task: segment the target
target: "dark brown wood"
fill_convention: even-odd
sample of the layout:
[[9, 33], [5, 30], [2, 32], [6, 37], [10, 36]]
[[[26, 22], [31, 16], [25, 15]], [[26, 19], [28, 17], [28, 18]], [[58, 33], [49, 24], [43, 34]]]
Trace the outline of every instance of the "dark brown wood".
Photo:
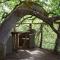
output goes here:
[[13, 33], [11, 33], [12, 35], [13, 46], [13, 50], [15, 50], [15, 34]]
[[43, 24], [41, 24], [41, 29], [40, 27], [41, 33], [41, 37], [40, 44], [40, 48], [42, 48], [42, 44], [43, 38]]
[[21, 34], [20, 33], [19, 40], [19, 46], [21, 46], [23, 48], [29, 48], [29, 39], [30, 41], [29, 36], [29, 32], [25, 32]]

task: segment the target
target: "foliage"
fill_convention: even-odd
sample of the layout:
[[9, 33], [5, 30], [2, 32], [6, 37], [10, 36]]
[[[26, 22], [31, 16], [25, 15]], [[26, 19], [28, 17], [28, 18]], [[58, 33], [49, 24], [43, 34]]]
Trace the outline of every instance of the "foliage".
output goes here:
[[[37, 36], [36, 41], [37, 46], [38, 45], [40, 44], [37, 42], [40, 42], [40, 26], [42, 25], [38, 24], [33, 24], [34, 23], [40, 23], [44, 22], [34, 16], [28, 15], [24, 17], [18, 22], [17, 22], [16, 26], [19, 26], [15, 28], [17, 29], [15, 30], [20, 31], [27, 31], [29, 26], [29, 24], [19, 24], [22, 23], [32, 23], [32, 27], [34, 29], [37, 31], [36, 36]], [[49, 16], [50, 17], [56, 15], [60, 15], [60, 0], [32, 0], [32, 1], [37, 3], [44, 8], [47, 12]], [[0, 0], [0, 24], [1, 24], [9, 13], [13, 10], [16, 5], [21, 3], [23, 1], [27, 1], [25, 0]], [[51, 44], [48, 44], [52, 42], [55, 43], [56, 38], [56, 34], [51, 30], [51, 28], [45, 25], [43, 29], [43, 34], [44, 32], [43, 37], [43, 41], [44, 45], [43, 43], [43, 47], [49, 48], [50, 47], [49, 45]], [[45, 44], [47, 43], [44, 43], [44, 41], [49, 42], [49, 43]], [[51, 45], [52, 46], [54, 46], [54, 44]], [[54, 48], [52, 47], [49, 49]], [[55, 27], [56, 27], [56, 26], [55, 25]], [[23, 27], [23, 28], [22, 29], [22, 27]], [[39, 35], [37, 35], [37, 34], [38, 34]], [[50, 38], [50, 39], [49, 40], [49, 38]], [[37, 44], [37, 43], [38, 43], [39, 44]]]

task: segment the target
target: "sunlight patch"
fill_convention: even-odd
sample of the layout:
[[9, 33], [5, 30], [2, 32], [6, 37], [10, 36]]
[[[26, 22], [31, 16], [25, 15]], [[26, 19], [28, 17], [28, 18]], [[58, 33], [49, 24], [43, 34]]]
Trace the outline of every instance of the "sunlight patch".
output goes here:
[[32, 51], [26, 50], [28, 53], [33, 54], [41, 54], [39, 53], [44, 54], [44, 52], [38, 50]]

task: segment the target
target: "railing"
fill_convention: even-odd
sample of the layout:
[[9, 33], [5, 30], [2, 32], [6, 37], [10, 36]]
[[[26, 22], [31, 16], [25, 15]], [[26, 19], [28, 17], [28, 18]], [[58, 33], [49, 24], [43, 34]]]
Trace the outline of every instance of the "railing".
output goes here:
[[18, 32], [12, 32], [12, 36], [13, 44], [14, 49], [19, 48], [19, 35], [22, 33]]
[[32, 35], [28, 32], [23, 32], [25, 33], [19, 32], [12, 32], [13, 45], [14, 49], [23, 48], [29, 48], [30, 37], [28, 36]]

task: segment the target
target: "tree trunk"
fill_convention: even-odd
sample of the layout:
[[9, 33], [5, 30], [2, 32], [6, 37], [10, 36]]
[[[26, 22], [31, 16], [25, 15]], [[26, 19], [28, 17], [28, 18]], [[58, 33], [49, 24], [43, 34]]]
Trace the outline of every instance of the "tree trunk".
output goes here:
[[[57, 33], [57, 37], [55, 47], [54, 51], [57, 52], [58, 52], [58, 51], [60, 48], [60, 33], [58, 35]], [[60, 24], [59, 25], [58, 31], [60, 32]]]

